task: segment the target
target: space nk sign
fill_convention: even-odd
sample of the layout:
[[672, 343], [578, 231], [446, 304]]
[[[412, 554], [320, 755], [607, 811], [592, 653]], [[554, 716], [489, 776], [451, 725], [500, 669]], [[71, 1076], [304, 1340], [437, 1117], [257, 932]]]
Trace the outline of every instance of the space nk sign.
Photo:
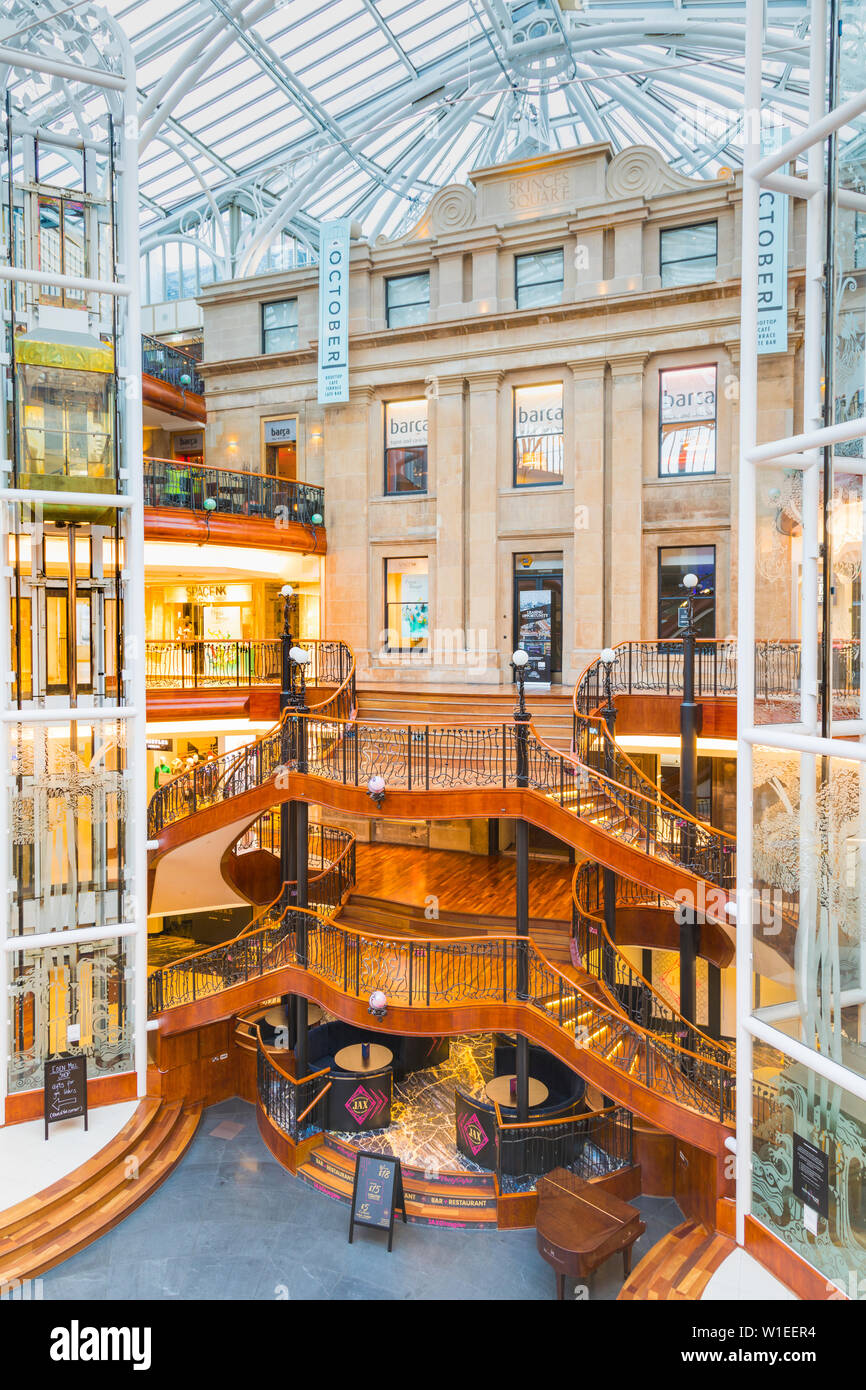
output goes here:
[[347, 218], [321, 224], [320, 232], [319, 259], [318, 401], [325, 404], [348, 401], [349, 396], [348, 373], [348, 338], [350, 222]]

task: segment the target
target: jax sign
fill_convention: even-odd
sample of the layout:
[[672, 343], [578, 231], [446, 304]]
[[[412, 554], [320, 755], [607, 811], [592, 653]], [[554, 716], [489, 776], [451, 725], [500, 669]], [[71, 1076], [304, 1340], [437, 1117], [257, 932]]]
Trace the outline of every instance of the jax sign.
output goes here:
[[318, 357], [318, 402], [324, 404], [344, 402], [349, 400], [348, 355], [350, 220], [342, 219], [321, 224], [320, 232], [319, 257], [319, 334]]

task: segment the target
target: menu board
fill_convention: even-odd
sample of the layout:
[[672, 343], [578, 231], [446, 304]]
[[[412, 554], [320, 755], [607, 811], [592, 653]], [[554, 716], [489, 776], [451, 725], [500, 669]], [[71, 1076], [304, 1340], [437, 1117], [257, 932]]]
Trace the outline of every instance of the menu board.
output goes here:
[[795, 1132], [793, 1136], [793, 1178], [792, 1183], [794, 1195], [804, 1203], [804, 1207], [810, 1208], [825, 1220], [829, 1218], [829, 1158], [828, 1154]]
[[356, 1164], [350, 1213], [349, 1244], [353, 1239], [353, 1228], [355, 1223], [389, 1231], [388, 1250], [392, 1248], [393, 1228], [396, 1208], [400, 1207], [404, 1224], [406, 1217], [400, 1160], [394, 1156], [359, 1152], [356, 1157]]
[[44, 1064], [44, 1108], [45, 1138], [47, 1141], [49, 1124], [61, 1120], [83, 1116], [85, 1131], [88, 1127], [86, 1057], [82, 1055], [69, 1056], [59, 1056], [48, 1059]]

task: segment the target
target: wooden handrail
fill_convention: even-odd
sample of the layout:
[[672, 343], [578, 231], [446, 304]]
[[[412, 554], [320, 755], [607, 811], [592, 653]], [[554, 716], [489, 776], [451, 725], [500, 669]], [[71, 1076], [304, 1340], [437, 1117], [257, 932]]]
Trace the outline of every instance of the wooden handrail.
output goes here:
[[[288, 912], [303, 913], [321, 926], [339, 932], [345, 936], [405, 948], [425, 948], [429, 945], [441, 949], [457, 945], [486, 945], [502, 947], [503, 943], [514, 943], [517, 939], [513, 935], [495, 934], [484, 936], [436, 938], [404, 937], [392, 937], [346, 926], [337, 920], [323, 918], [311, 910], [288, 906], [272, 926], [277, 927]], [[593, 1009], [607, 1013], [625, 1023], [637, 1034], [653, 1045], [663, 1041], [663, 1045], [679, 1055], [692, 1057], [697, 1061], [733, 1076], [734, 1068], [710, 1058], [702, 1057], [672, 1040], [661, 1040], [649, 1030], [634, 1022], [612, 1002], [602, 1002], [561, 971], [542, 954], [535, 943], [530, 942], [531, 950], [551, 976], [563, 981], [565, 995], [575, 995]], [[188, 957], [182, 958], [161, 969], [175, 969], [221, 948], [217, 946], [207, 948]], [[256, 933], [241, 935], [221, 945], [228, 948], [243, 940], [248, 943]], [[427, 1007], [419, 1003], [412, 1007]]]
[[500, 1130], [514, 1130], [546, 1127], [568, 1122], [570, 1120], [589, 1120], [612, 1115], [624, 1107], [618, 1106], [612, 1106], [595, 1111], [557, 1116], [546, 1119], [540, 1119], [521, 1122], [502, 1121], [497, 1103], [497, 1125]]
[[299, 1126], [310, 1112], [319, 1102], [322, 1098], [331, 1088], [333, 1083], [329, 1080], [322, 1090], [297, 1118], [295, 1123]]

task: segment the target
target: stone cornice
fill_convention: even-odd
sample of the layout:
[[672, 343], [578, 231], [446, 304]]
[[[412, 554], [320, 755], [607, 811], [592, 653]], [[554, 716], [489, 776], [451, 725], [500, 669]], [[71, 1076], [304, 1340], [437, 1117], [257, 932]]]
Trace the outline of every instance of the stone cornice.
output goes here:
[[[383, 329], [350, 335], [350, 354], [356, 350], [431, 341], [457, 335], [465, 337], [534, 324], [558, 323], [570, 320], [585, 320], [601, 314], [668, 308], [674, 311], [679, 305], [737, 299], [740, 291], [739, 278], [696, 285], [646, 291], [631, 291], [540, 308], [513, 310], [435, 322], [398, 329]], [[314, 340], [307, 348], [287, 353], [200, 363], [197, 368], [204, 377], [215, 373], [260, 370], [263, 364], [283, 366], [299, 365], [316, 359], [317, 344]], [[648, 324], [640, 330], [647, 338], [675, 332], [680, 325], [674, 322]], [[717, 321], [708, 318], [707, 325], [715, 327]], [[520, 345], [520, 351], [526, 352], [526, 343]]]
[[483, 369], [475, 371], [467, 371], [465, 377], [469, 384], [471, 390], [498, 390], [504, 380], [505, 372], [500, 369]]

